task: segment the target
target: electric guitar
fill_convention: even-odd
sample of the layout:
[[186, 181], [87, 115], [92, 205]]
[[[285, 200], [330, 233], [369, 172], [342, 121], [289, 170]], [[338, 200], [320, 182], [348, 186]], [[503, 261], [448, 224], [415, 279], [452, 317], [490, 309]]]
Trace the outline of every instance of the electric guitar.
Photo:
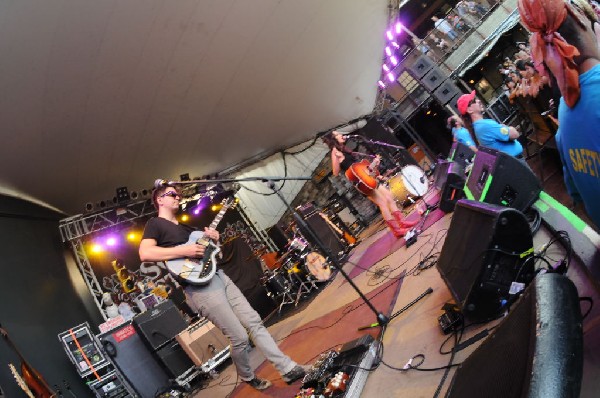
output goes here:
[[368, 160], [364, 159], [351, 165], [345, 172], [346, 177], [363, 195], [370, 195], [373, 190], [377, 188], [378, 184], [377, 177], [379, 174], [377, 167], [380, 158], [379, 154], [373, 162], [369, 162]]
[[16, 346], [10, 339], [6, 330], [0, 326], [0, 334], [5, 338], [7, 342], [19, 357], [21, 361], [21, 367], [20, 365], [21, 375], [11, 363], [9, 366], [12, 373], [19, 385], [28, 396], [32, 395], [37, 398], [52, 398], [56, 397], [56, 393], [52, 389], [39, 373], [30, 365], [27, 362]]
[[[219, 246], [209, 239], [204, 238], [204, 232], [200, 231], [195, 231], [190, 234], [189, 240], [183, 245], [196, 244], [205, 246], [205, 251], [202, 258], [182, 258], [165, 261], [168, 270], [177, 277], [188, 283], [195, 285], [203, 285], [208, 283], [212, 278], [216, 272], [216, 257], [220, 250]], [[226, 211], [234, 205], [234, 201], [229, 198], [221, 202], [221, 209], [208, 228], [215, 230]]]

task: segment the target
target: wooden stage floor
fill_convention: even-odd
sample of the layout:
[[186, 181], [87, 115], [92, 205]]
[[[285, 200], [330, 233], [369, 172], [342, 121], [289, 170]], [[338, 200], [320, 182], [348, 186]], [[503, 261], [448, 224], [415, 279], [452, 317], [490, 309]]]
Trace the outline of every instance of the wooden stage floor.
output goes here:
[[[392, 312], [396, 312], [414, 300], [430, 287], [433, 291], [405, 312], [391, 321], [384, 333], [383, 342], [384, 348], [383, 363], [402, 369], [409, 359], [418, 354], [424, 355], [423, 368], [434, 368], [448, 365], [449, 355], [440, 355], [440, 348], [448, 336], [442, 333], [438, 321], [442, 306], [453, 299], [436, 266], [424, 269], [417, 273], [411, 272], [429, 253], [440, 253], [452, 218], [452, 212], [442, 217], [420, 235], [415, 244], [384, 253], [381, 260], [365, 270], [355, 270], [356, 265], [371, 246], [389, 232], [379, 220], [362, 232], [360, 242], [352, 251], [348, 261], [344, 265], [344, 270], [355, 275], [353, 281], [366, 295], [388, 279], [407, 273], [403, 281]], [[584, 372], [581, 397], [595, 397], [600, 389], [600, 295], [599, 283], [588, 278], [585, 268], [575, 260], [569, 270], [568, 275], [576, 285], [580, 296], [591, 296], [596, 304], [584, 322]], [[383, 364], [369, 374], [361, 396], [366, 397], [434, 397], [445, 371], [399, 371]], [[293, 331], [357, 299], [358, 295], [338, 272], [332, 281], [325, 287], [300, 311], [268, 327], [276, 341], [282, 341]], [[227, 365], [219, 369], [220, 373], [202, 389], [195, 392], [193, 396], [197, 398], [239, 396], [231, 394], [239, 382], [234, 368], [229, 360]], [[543, 226], [534, 237], [534, 246], [537, 250], [550, 239], [549, 233]], [[454, 363], [461, 363], [479, 346], [480, 341], [455, 354]], [[255, 392], [250, 396], [265, 397], [278, 397], [278, 381], [272, 379], [274, 386], [262, 392]], [[463, 342], [493, 323], [467, 329], [462, 339]], [[251, 353], [253, 364], [257, 367], [264, 362], [264, 357], [256, 348]], [[454, 367], [449, 373], [440, 391], [439, 397], [444, 396], [454, 373]], [[564, 253], [563, 249], [554, 244], [551, 255], [559, 259]], [[361, 322], [367, 324], [376, 321], [373, 313]], [[314, 343], [308, 338], [301, 342], [307, 349]], [[442, 350], [447, 351], [453, 346], [450, 341]], [[586, 303], [581, 305], [583, 313], [588, 308]], [[300, 388], [300, 381], [293, 384]]]

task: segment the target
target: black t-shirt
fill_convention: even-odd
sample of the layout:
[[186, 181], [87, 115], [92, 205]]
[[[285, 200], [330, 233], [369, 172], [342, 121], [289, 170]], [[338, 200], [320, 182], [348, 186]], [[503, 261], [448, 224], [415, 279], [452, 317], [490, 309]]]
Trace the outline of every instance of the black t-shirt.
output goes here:
[[174, 247], [188, 242], [190, 233], [194, 231], [195, 229], [187, 225], [181, 224], [177, 224], [160, 217], [152, 217], [146, 224], [142, 238], [143, 239], [152, 239], [156, 240], [158, 246], [163, 247]]

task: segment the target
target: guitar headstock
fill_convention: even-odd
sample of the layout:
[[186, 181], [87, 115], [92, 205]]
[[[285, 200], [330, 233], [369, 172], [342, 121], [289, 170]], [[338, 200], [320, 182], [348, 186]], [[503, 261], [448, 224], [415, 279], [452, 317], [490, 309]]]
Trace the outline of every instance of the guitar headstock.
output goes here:
[[222, 208], [227, 209], [232, 209], [236, 207], [238, 202], [237, 198], [233, 197], [225, 197], [221, 202], [221, 204]]

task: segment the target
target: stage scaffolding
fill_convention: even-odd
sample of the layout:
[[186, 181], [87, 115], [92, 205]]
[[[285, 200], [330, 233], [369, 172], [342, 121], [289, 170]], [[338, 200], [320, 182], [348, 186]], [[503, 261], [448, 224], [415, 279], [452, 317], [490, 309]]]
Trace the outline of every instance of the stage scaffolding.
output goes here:
[[[138, 220], [156, 215], [156, 211], [150, 198], [138, 201], [132, 201], [122, 205], [87, 214], [80, 214], [60, 221], [59, 228], [62, 241], [70, 245], [78, 267], [87, 286], [92, 295], [94, 301], [104, 320], [108, 318], [102, 302], [103, 289], [96, 276], [85, 250], [85, 239], [97, 233], [114, 227], [125, 228], [135, 225]], [[265, 232], [257, 227], [256, 223], [249, 218], [242, 205], [237, 207], [242, 219], [254, 236], [267, 247], [271, 250], [276, 250], [276, 246]]]
[[104, 292], [96, 276], [85, 251], [84, 244], [84, 238], [93, 234], [112, 227], [135, 224], [135, 221], [143, 217], [155, 215], [156, 211], [150, 198], [135, 202], [132, 202], [97, 212], [84, 215], [80, 214], [60, 221], [59, 228], [63, 243], [69, 243], [74, 254], [76, 262], [86, 284], [93, 297], [94, 302], [99, 310], [104, 320], [109, 319], [102, 304], [102, 295]]

